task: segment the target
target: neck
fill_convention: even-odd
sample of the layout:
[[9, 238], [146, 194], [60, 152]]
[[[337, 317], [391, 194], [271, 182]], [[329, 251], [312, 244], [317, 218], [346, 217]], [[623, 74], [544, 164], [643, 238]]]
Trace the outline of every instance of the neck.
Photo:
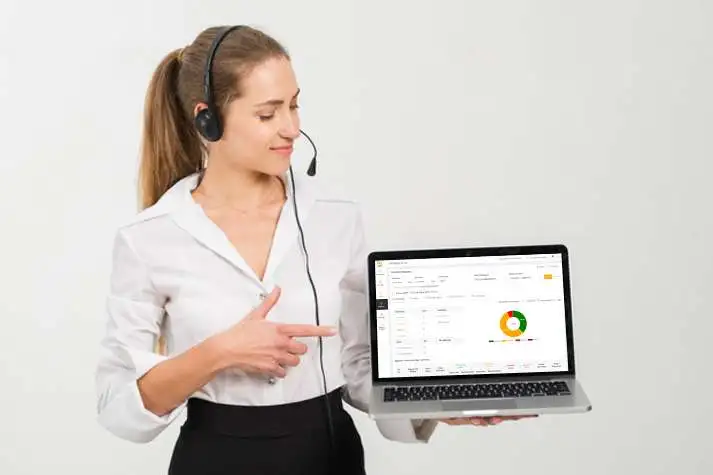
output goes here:
[[285, 194], [282, 182], [278, 177], [246, 170], [228, 169], [219, 169], [215, 166], [209, 167], [204, 170], [202, 179], [194, 192], [205, 197], [211, 202], [218, 206], [226, 206], [231, 208], [247, 210], [259, 208], [266, 205], [272, 204], [283, 199]]

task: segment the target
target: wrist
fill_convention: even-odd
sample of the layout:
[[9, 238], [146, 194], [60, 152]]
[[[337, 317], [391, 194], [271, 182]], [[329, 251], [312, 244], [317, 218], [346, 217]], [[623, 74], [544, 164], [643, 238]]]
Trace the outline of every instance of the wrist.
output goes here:
[[224, 370], [232, 366], [230, 355], [225, 344], [224, 345], [220, 334], [207, 339], [199, 346], [207, 367], [211, 369], [211, 373], [216, 373]]

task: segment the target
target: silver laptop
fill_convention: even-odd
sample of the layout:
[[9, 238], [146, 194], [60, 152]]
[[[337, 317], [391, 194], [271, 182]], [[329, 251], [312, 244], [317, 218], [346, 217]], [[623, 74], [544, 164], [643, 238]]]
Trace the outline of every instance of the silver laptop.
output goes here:
[[373, 387], [369, 409], [371, 418], [430, 418], [587, 412], [592, 406], [576, 375], [568, 249], [562, 244], [533, 246], [391, 251], [371, 252], [368, 258], [371, 351]]

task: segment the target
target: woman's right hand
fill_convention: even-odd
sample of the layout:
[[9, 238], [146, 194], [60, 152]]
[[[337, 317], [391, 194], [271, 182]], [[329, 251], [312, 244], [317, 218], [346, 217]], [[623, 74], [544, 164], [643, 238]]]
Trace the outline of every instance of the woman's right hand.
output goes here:
[[267, 321], [266, 316], [279, 299], [281, 290], [278, 286], [252, 311], [238, 323], [213, 337], [213, 341], [227, 367], [235, 367], [249, 373], [261, 373], [283, 378], [286, 374], [286, 367], [299, 365], [300, 356], [308, 350], [306, 345], [294, 339], [294, 337], [325, 337], [337, 335], [334, 327], [305, 324], [284, 324]]

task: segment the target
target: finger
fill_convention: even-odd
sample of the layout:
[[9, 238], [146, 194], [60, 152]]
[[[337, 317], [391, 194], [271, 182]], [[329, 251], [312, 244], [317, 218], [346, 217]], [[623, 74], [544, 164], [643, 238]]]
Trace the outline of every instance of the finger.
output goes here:
[[478, 426], [488, 426], [489, 424], [486, 418], [476, 417], [478, 418], [471, 418], [469, 422], [473, 425]]
[[270, 371], [271, 372], [269, 373], [278, 378], [282, 378], [286, 377], [286, 369], [279, 365], [277, 365], [274, 370]]
[[308, 349], [307, 345], [294, 339], [291, 337], [284, 334], [279, 330], [275, 343], [275, 347], [279, 350], [298, 355], [304, 354]]
[[281, 333], [293, 337], [326, 337], [333, 336], [337, 333], [336, 328], [329, 326], [320, 326], [305, 324], [281, 324], [278, 328]]
[[512, 416], [500, 416], [500, 418], [504, 421], [512, 420], [513, 421], [524, 419], [528, 418], [537, 417], [536, 415], [516, 415]]
[[261, 304], [251, 311], [246, 318], [253, 319], [265, 319], [265, 318], [269, 312], [277, 302], [279, 298], [281, 293], [281, 289], [276, 286], [265, 298], [261, 303]]
[[308, 348], [306, 344], [300, 342], [289, 338], [287, 343], [285, 346], [286, 351], [293, 354], [297, 355], [301, 355], [306, 353]]
[[262, 368], [263, 372], [274, 376], [279, 378], [283, 378], [286, 376], [286, 372], [285, 368], [280, 365], [275, 359], [271, 359], [264, 363], [263, 362]]
[[300, 363], [300, 358], [293, 354], [285, 352], [278, 354], [276, 358], [277, 363], [284, 367], [285, 366], [296, 366]]

